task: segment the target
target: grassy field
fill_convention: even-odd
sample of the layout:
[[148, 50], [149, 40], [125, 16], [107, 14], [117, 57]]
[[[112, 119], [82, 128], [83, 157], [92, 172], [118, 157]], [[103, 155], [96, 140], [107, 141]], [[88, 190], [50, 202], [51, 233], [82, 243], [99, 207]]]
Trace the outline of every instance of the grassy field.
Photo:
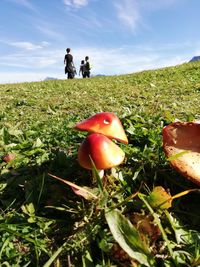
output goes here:
[[[0, 183], [0, 266], [31, 266], [35, 267], [62, 266], [78, 267], [129, 266], [200, 266], [200, 216], [199, 203], [200, 199], [198, 191], [183, 195], [172, 201], [172, 205], [159, 207], [158, 203], [163, 202], [169, 194], [173, 196], [186, 190], [198, 187], [172, 169], [162, 150], [162, 128], [175, 120], [190, 121], [200, 118], [199, 105], [200, 83], [200, 62], [195, 62], [173, 67], [125, 75], [105, 77], [96, 77], [89, 79], [62, 80], [0, 85], [0, 170], [1, 174]], [[100, 180], [94, 167], [93, 172], [84, 169], [77, 163], [77, 150], [87, 133], [74, 130], [75, 124], [88, 117], [102, 111], [114, 112], [121, 120], [129, 141], [128, 145], [117, 143], [127, 155], [123, 164], [106, 172], [104, 179]], [[75, 183], [82, 189], [93, 194], [86, 197], [74, 193], [71, 187], [53, 176]], [[4, 156], [10, 154], [15, 158], [7, 162]]]

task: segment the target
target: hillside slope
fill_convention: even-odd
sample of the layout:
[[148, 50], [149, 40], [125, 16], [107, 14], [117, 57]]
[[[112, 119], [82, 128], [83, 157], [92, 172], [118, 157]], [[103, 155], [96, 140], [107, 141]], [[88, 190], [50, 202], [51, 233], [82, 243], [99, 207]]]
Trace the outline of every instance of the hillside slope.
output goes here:
[[167, 68], [125, 75], [106, 77], [98, 77], [87, 79], [62, 80], [38, 82], [0, 85], [0, 99], [1, 103], [0, 110], [3, 123], [8, 120], [9, 122], [14, 123], [18, 120], [22, 121], [26, 124], [35, 119], [44, 121], [51, 118], [57, 114], [65, 116], [77, 115], [81, 117], [85, 114], [91, 114], [101, 111], [113, 111], [120, 115], [130, 112], [137, 112], [135, 113], [146, 112], [151, 113], [168, 111], [176, 115], [177, 117], [182, 118], [192, 113], [198, 116], [199, 109], [200, 77], [200, 62], [194, 62]]
[[[149, 267], [190, 266], [200, 266], [200, 212], [199, 208], [200, 196], [197, 186], [188, 180], [172, 168], [162, 149], [162, 135], [163, 127], [177, 119], [188, 121], [200, 118], [199, 105], [200, 83], [200, 61], [167, 68], [111, 77], [96, 77], [88, 79], [58, 80], [30, 83], [0, 85], [0, 234], [0, 266], [58, 266], [63, 267], [88, 266], [145, 266]], [[115, 168], [105, 170], [103, 179], [99, 178], [97, 170], [92, 172], [80, 166], [77, 160], [78, 149], [88, 133], [75, 130], [74, 126], [84, 118], [101, 111], [114, 111], [121, 121], [128, 139], [129, 144], [116, 143], [124, 152], [124, 162]], [[113, 142], [108, 139], [103, 148], [108, 151], [106, 145]], [[99, 141], [103, 158], [107, 158]], [[94, 149], [96, 155], [101, 154]]]

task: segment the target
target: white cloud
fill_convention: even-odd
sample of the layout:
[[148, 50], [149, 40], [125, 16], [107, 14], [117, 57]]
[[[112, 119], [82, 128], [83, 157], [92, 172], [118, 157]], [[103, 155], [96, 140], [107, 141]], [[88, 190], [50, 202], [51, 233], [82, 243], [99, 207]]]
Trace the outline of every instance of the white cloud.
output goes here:
[[150, 27], [148, 22], [145, 23], [146, 18], [148, 13], [151, 13], [156, 11], [160, 9], [168, 8], [184, 0], [132, 0], [113, 0], [113, 4], [116, 9], [118, 18], [124, 26], [128, 27], [130, 29], [135, 33], [141, 26], [146, 28]]
[[[195, 46], [191, 47], [187, 44], [182, 44], [182, 47], [180, 49], [180, 44], [170, 44], [169, 46], [163, 45], [153, 45], [139, 46], [125, 46], [117, 48], [110, 49], [106, 48], [106, 54], [105, 52], [105, 48], [91, 48], [83, 47], [75, 49], [71, 52], [74, 56], [75, 63], [77, 68], [79, 68], [81, 58], [84, 59], [83, 55], [88, 55], [93, 66], [92, 70], [92, 74], [107, 74], [105, 75], [124, 74], [131, 73], [149, 69], [154, 69], [168, 66], [172, 66], [186, 62], [188, 62], [191, 56], [191, 50], [195, 50]], [[182, 51], [187, 50], [184, 52]]]
[[6, 0], [6, 1], [20, 5], [25, 7], [33, 11], [37, 11], [36, 10], [32, 3], [28, 0]]
[[47, 72], [49, 71], [43, 72], [33, 72], [29, 71], [31, 72], [0, 72], [0, 78], [1, 76], [0, 83], [0, 84], [11, 83], [28, 82], [39, 81], [43, 81], [45, 78], [50, 77], [56, 78], [59, 79], [66, 79], [66, 76], [63, 74], [52, 72]]
[[39, 43], [41, 44], [32, 44], [34, 43], [23, 41], [25, 42], [12, 42], [8, 43], [8, 44], [17, 48], [23, 49], [26, 50], [33, 50], [31, 51], [35, 50], [40, 49], [47, 46], [48, 44], [48, 42], [44, 42], [46, 41]]
[[141, 20], [141, 18], [139, 6], [137, 0], [114, 0], [113, 3], [117, 11], [117, 15], [119, 19], [124, 25], [129, 27], [132, 31], [136, 31], [139, 24], [140, 24]]
[[2, 68], [6, 68], [9, 67], [17, 69], [15, 70], [21, 69], [21, 71], [25, 71], [22, 69], [32, 69], [36, 70], [39, 69], [43, 69], [48, 68], [52, 66], [60, 63], [60, 66], [63, 61], [63, 59], [61, 63], [61, 59], [55, 55], [50, 57], [49, 54], [45, 55], [41, 54], [34, 55], [14, 54], [10, 54], [12, 55], [5, 56], [0, 57], [0, 66], [2, 66]]
[[60, 26], [59, 24], [51, 23], [52, 22], [47, 19], [43, 18], [32, 18], [32, 24], [34, 28], [42, 33], [42, 34], [47, 36], [48, 37], [53, 38], [58, 40], [58, 38], [62, 38], [63, 36], [63, 35], [60, 31], [59, 26]]
[[78, 8], [81, 7], [86, 6], [88, 4], [88, 0], [63, 0], [64, 4], [67, 6], [73, 6]]
[[[65, 51], [62, 51], [64, 50], [58, 48], [54, 49], [50, 46], [49, 46], [44, 49], [30, 50], [23, 50], [19, 52], [14, 53], [5, 55], [0, 55], [0, 70], [4, 71], [10, 69], [11, 73], [14, 69], [17, 72], [25, 73], [28, 71], [41, 72], [46, 71], [47, 73], [53, 71], [63, 74], [64, 65], [63, 60]], [[0, 83], [3, 78], [0, 74]], [[40, 43], [46, 45], [46, 42], [42, 42]], [[24, 79], [22, 80], [25, 80], [25, 76]]]
[[58, 63], [58, 58], [50, 58], [43, 56], [45, 57], [40, 57], [37, 59], [36, 57], [37, 65], [40, 69], [41, 68], [47, 67], [55, 64]]

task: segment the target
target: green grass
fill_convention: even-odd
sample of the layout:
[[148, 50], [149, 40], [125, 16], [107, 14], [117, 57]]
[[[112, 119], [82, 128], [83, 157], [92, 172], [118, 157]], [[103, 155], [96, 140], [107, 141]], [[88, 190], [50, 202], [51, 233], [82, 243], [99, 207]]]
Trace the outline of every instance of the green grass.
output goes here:
[[[173, 67], [125, 75], [84, 79], [64, 80], [0, 85], [0, 169], [1, 173], [0, 184], [0, 266], [77, 266], [184, 266], [200, 266], [200, 229], [199, 192], [193, 192], [174, 200], [170, 208], [159, 209], [150, 200], [156, 187], [161, 186], [173, 196], [185, 190], [197, 187], [171, 168], [162, 150], [162, 128], [176, 119], [187, 121], [200, 119], [199, 106], [200, 82], [200, 63], [196, 62]], [[99, 180], [98, 175], [83, 169], [77, 162], [77, 149], [87, 133], [75, 131], [74, 124], [100, 111], [108, 111], [116, 113], [122, 122], [129, 141], [129, 145], [119, 144], [126, 154], [126, 161], [120, 166], [106, 172], [106, 181]], [[69, 186], [53, 178], [50, 174], [68, 180], [94, 193], [97, 198], [87, 200], [75, 194]], [[134, 260], [127, 256], [118, 260], [113, 249], [119, 249], [119, 244]], [[15, 159], [7, 163], [3, 161], [3, 156], [9, 153], [15, 154]]]

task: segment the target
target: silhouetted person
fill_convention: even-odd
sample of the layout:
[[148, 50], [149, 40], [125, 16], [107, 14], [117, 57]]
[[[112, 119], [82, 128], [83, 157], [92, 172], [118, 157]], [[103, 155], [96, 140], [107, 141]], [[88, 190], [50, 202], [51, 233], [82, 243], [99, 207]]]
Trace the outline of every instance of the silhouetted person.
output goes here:
[[81, 74], [84, 79], [85, 77], [85, 70], [86, 70], [85, 66], [85, 62], [86, 61], [82, 60], [81, 61], [79, 72], [79, 77], [80, 75]]
[[66, 51], [67, 53], [64, 58], [65, 70], [65, 74], [67, 74], [67, 78], [69, 79], [73, 79], [75, 74], [75, 69], [73, 61], [73, 57], [70, 53], [71, 49], [69, 48], [67, 48]]
[[85, 58], [85, 69], [84, 73], [83, 78], [87, 78], [86, 77], [90, 78], [90, 71], [91, 67], [89, 62], [89, 58], [87, 55]]

